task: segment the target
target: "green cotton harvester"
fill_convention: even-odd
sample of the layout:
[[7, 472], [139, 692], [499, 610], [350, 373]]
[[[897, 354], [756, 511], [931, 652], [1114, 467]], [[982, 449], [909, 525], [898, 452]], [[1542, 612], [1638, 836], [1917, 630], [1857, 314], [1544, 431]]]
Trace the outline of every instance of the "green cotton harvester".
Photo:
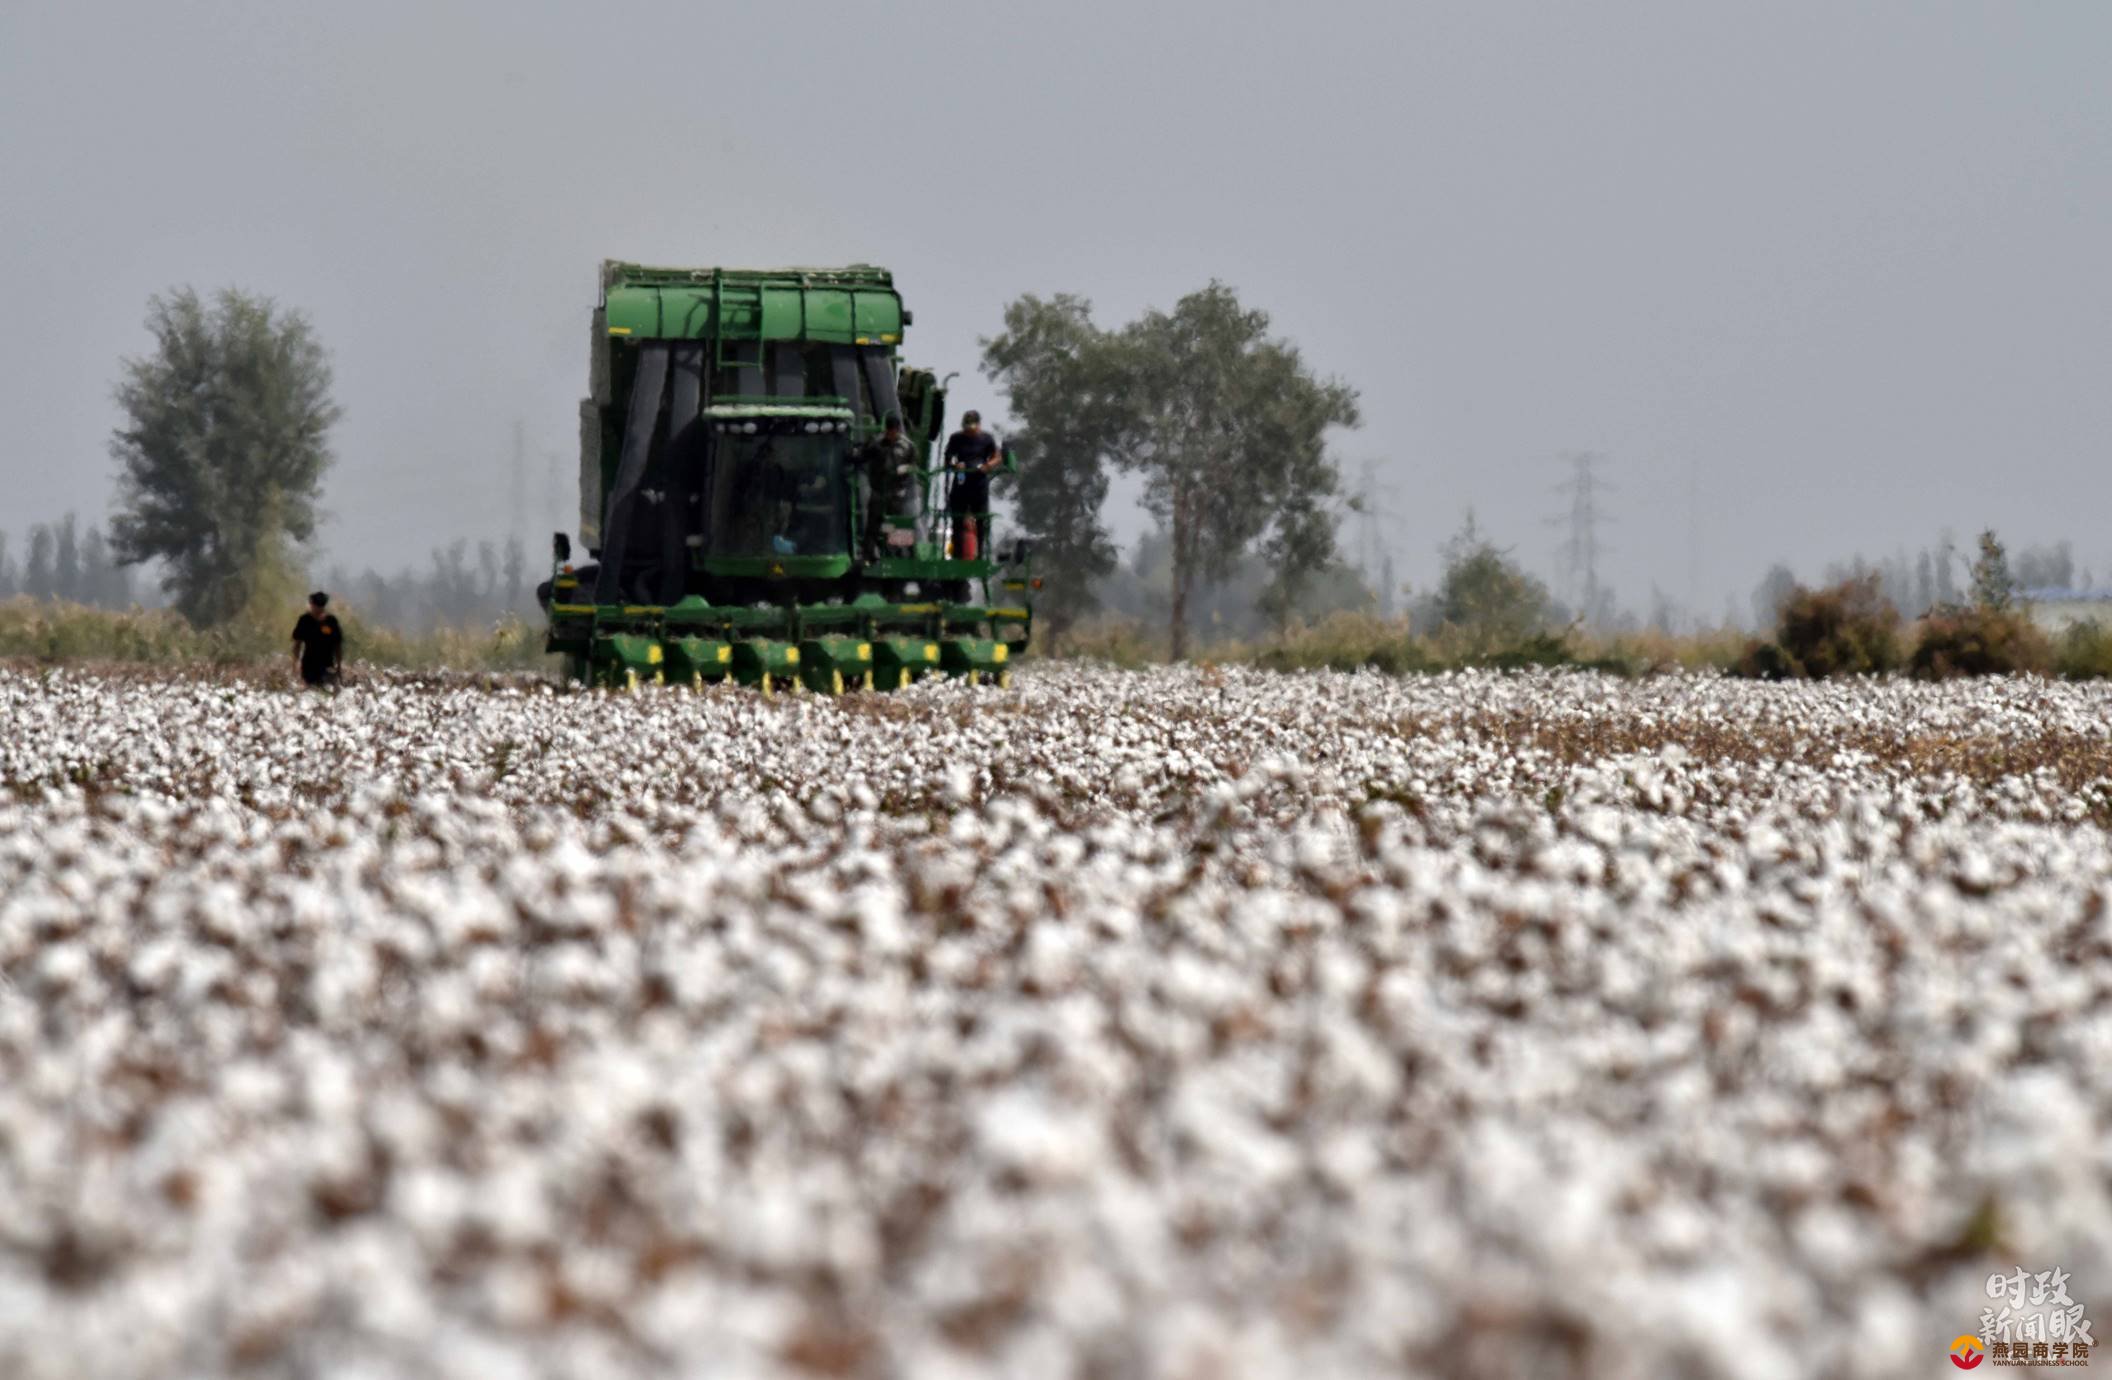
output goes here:
[[[932, 674], [1005, 685], [1031, 630], [1029, 551], [1022, 541], [996, 550], [980, 540], [988, 517], [952, 514], [937, 448], [947, 420], [941, 380], [898, 359], [910, 317], [887, 271], [866, 266], [821, 270], [663, 269], [608, 261], [593, 321], [589, 397], [582, 403], [579, 540], [591, 562], [574, 566], [570, 540], [556, 536], [554, 576], [537, 592], [548, 617], [547, 645], [575, 679], [605, 687], [731, 681], [763, 689], [895, 689]], [[899, 414], [916, 458], [909, 475], [882, 484], [862, 461], [888, 413]]]

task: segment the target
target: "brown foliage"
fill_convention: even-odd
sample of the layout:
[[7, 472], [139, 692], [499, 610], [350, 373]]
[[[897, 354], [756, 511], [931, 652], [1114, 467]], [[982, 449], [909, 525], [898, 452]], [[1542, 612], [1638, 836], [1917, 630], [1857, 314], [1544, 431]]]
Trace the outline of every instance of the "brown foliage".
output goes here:
[[2055, 665], [2052, 643], [2025, 616], [2007, 607], [1971, 606], [1934, 610], [1922, 621], [1910, 665], [1916, 678], [1935, 680], [2004, 673], [2046, 673]]
[[1816, 591], [1799, 586], [1782, 607], [1774, 642], [1750, 644], [1732, 673], [1762, 679], [1817, 679], [1845, 675], [1876, 674], [1897, 669], [1901, 663], [1898, 611], [1883, 594], [1877, 575], [1870, 573]]

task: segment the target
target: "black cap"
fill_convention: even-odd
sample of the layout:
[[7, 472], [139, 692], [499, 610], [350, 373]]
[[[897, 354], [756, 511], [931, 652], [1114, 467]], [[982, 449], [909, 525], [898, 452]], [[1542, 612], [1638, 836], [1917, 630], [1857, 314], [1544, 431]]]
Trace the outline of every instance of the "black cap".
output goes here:
[[312, 593], [309, 597], [309, 603], [318, 608], [327, 606], [329, 598], [326, 592], [318, 591]]
[[981, 421], [980, 411], [968, 410], [963, 415], [962, 419], [963, 425], [979, 425]]
[[903, 423], [899, 413], [891, 411], [884, 415], [882, 420], [884, 428], [900, 428]]

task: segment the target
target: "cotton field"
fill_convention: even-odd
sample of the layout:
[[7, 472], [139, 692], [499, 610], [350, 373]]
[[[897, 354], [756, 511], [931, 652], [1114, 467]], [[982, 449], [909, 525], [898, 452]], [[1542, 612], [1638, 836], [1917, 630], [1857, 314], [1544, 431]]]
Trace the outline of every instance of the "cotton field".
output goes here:
[[[1681, 677], [1625, 683], [1582, 674], [1388, 678], [1039, 666], [1007, 693], [942, 683], [840, 700], [385, 680], [326, 699], [256, 682], [0, 669], [0, 1375], [12, 1377], [763, 1377], [1908, 1376], [1944, 1372], [1951, 1343], [2063, 1293], [2048, 1333], [2068, 1353], [2112, 1307], [2112, 693], [2033, 681], [1780, 687]], [[2035, 1295], [2016, 1310], [1989, 1277], [2022, 1268]]]

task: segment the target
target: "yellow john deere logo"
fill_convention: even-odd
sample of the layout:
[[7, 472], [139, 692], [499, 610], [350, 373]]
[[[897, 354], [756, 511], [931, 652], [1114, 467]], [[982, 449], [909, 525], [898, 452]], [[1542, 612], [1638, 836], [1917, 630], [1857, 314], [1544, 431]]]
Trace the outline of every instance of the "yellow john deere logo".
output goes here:
[[1954, 1339], [1949, 1349], [1950, 1359], [1954, 1367], [1969, 1370], [1979, 1366], [1984, 1358], [1984, 1353], [1978, 1338], [1971, 1335], [1961, 1335]]
[[785, 568], [781, 562], [773, 562], [769, 569], [769, 574], [774, 577], [782, 576], [785, 572]]

